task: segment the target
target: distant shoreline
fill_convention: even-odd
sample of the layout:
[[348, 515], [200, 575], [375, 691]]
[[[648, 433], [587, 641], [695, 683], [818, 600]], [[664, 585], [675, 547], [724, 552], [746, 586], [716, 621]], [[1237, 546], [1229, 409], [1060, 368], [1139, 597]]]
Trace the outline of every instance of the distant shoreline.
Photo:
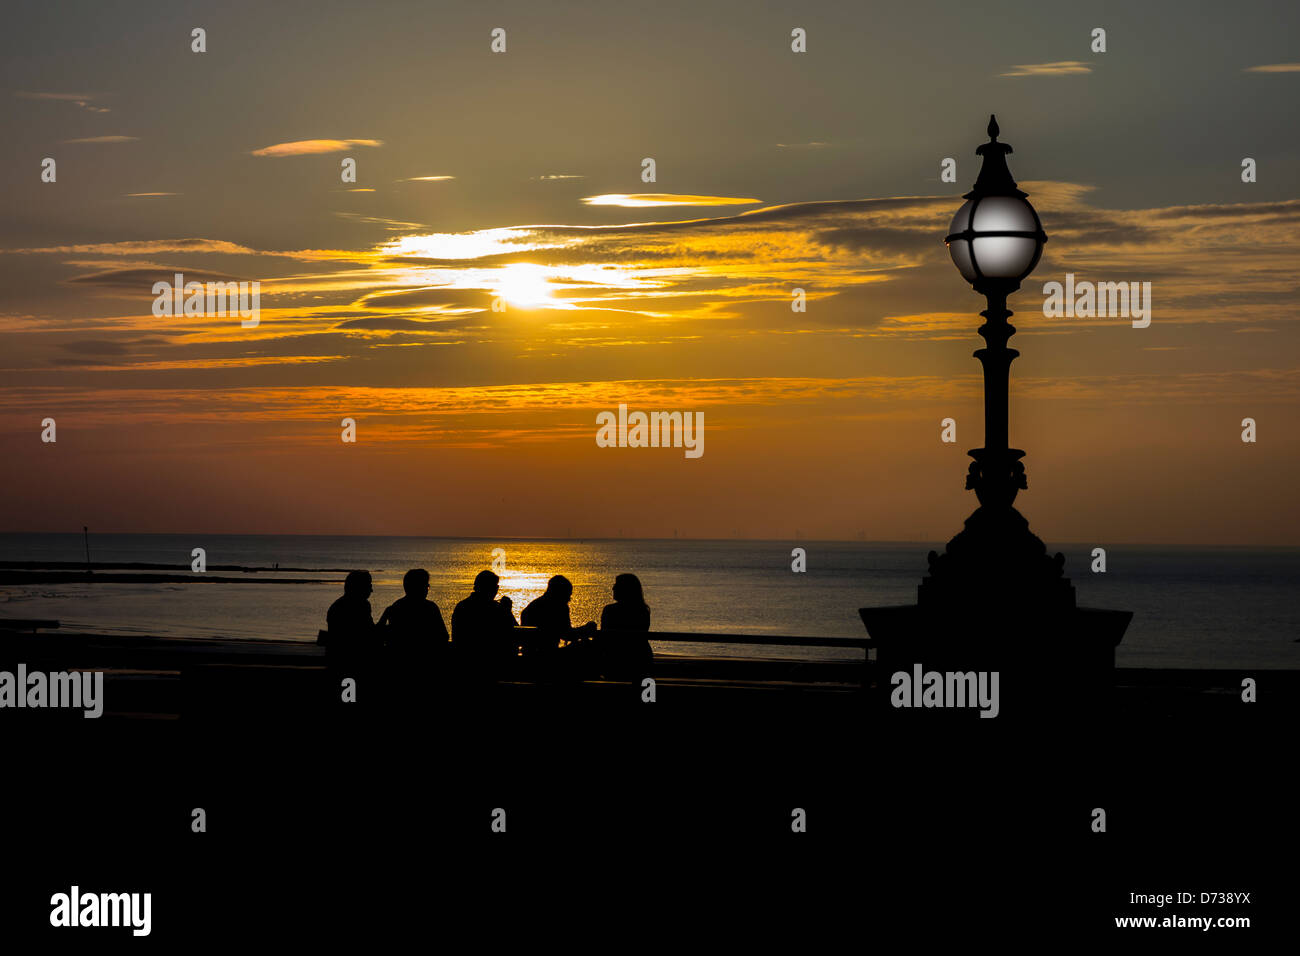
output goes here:
[[[54, 571], [67, 570], [84, 572], [87, 567], [87, 561], [55, 561], [23, 560], [19, 561], [0, 561], [0, 570], [43, 570]], [[248, 566], [232, 565], [209, 565], [212, 571], [235, 571], [245, 573], [267, 572], [324, 573], [348, 573], [351, 568], [320, 568]], [[103, 569], [135, 570], [184, 571], [190, 569], [190, 565], [143, 562], [89, 562], [90, 569], [96, 571]]]
[[59, 583], [69, 584], [74, 583], [92, 584], [99, 583], [200, 583], [325, 584], [338, 585], [342, 583], [339, 579], [258, 577], [227, 577], [195, 572], [183, 574], [127, 573], [88, 573], [84, 571], [0, 570], [0, 586]]

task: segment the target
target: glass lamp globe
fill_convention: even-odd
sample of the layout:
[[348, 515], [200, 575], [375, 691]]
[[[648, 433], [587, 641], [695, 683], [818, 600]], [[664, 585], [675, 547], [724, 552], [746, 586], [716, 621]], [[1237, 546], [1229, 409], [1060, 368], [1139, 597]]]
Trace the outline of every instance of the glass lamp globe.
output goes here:
[[1020, 195], [975, 195], [960, 208], [953, 219], [946, 241], [952, 260], [964, 278], [972, 284], [987, 279], [1019, 282], [1035, 268], [1041, 256], [1045, 236], [1039, 219], [1031, 204]]

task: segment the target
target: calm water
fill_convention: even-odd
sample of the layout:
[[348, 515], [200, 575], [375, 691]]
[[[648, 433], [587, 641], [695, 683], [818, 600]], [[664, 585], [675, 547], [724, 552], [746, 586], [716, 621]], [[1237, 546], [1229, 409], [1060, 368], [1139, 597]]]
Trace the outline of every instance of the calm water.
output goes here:
[[[931, 544], [800, 543], [808, 552], [808, 572], [798, 575], [790, 570], [792, 543], [743, 541], [499, 541], [400, 537], [91, 535], [93, 561], [137, 561], [189, 566], [191, 548], [205, 547], [210, 574], [227, 575], [213, 565], [370, 569], [375, 578], [374, 615], [401, 595], [401, 575], [412, 566], [431, 572], [431, 596], [449, 619], [451, 607], [469, 592], [474, 574], [491, 564], [493, 547], [507, 550], [502, 592], [513, 597], [516, 614], [543, 589], [549, 575], [563, 573], [574, 582], [573, 621], [597, 620], [615, 574], [631, 570], [642, 579], [656, 630], [862, 637], [858, 607], [914, 602]], [[1300, 591], [1300, 549], [1114, 547], [1107, 551], [1108, 573], [1089, 573], [1091, 546], [1060, 547], [1083, 606], [1131, 609], [1136, 615], [1117, 653], [1120, 666], [1207, 667], [1300, 667]], [[282, 577], [318, 577], [320, 584], [85, 584], [0, 587], [0, 617], [55, 618], [67, 629], [184, 636], [269, 637], [314, 640], [329, 604], [341, 591], [340, 574], [278, 573]], [[0, 535], [0, 560], [85, 560], [81, 535]], [[855, 652], [762, 648], [762, 655], [852, 656]], [[656, 650], [750, 653], [748, 648], [673, 644]]]

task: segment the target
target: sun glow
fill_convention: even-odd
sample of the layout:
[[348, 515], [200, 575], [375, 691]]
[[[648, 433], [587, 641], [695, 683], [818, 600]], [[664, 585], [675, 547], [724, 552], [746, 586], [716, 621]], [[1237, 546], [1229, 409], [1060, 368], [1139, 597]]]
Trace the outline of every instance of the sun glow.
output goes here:
[[510, 304], [523, 308], [538, 308], [557, 305], [552, 295], [552, 288], [547, 276], [547, 272], [543, 267], [526, 263], [519, 263], [505, 266], [499, 269], [495, 278], [494, 293], [503, 298]]

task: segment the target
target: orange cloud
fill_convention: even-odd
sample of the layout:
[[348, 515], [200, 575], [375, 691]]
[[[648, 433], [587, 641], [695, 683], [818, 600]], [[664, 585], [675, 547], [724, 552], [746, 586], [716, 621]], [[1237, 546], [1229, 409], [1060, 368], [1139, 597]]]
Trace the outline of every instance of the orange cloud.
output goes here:
[[119, 143], [137, 141], [139, 137], [120, 135], [106, 135], [102, 136], [63, 140], [62, 143], [67, 144], [96, 144]]
[[1013, 70], [1019, 72], [1011, 72], [1000, 74], [1004, 76], [1013, 77], [1082, 74], [1091, 72], [1091, 66], [1081, 61], [1059, 61], [1050, 63], [1018, 65], [1013, 66]]
[[251, 151], [252, 156], [277, 157], [318, 154], [343, 151], [356, 146], [378, 147], [383, 145], [383, 141], [370, 139], [314, 139], [281, 143]]
[[680, 194], [656, 193], [643, 193], [639, 194], [605, 194], [583, 198], [582, 202], [588, 205], [609, 205], [625, 207], [703, 206], [715, 206], [756, 204], [762, 201], [758, 199]]

